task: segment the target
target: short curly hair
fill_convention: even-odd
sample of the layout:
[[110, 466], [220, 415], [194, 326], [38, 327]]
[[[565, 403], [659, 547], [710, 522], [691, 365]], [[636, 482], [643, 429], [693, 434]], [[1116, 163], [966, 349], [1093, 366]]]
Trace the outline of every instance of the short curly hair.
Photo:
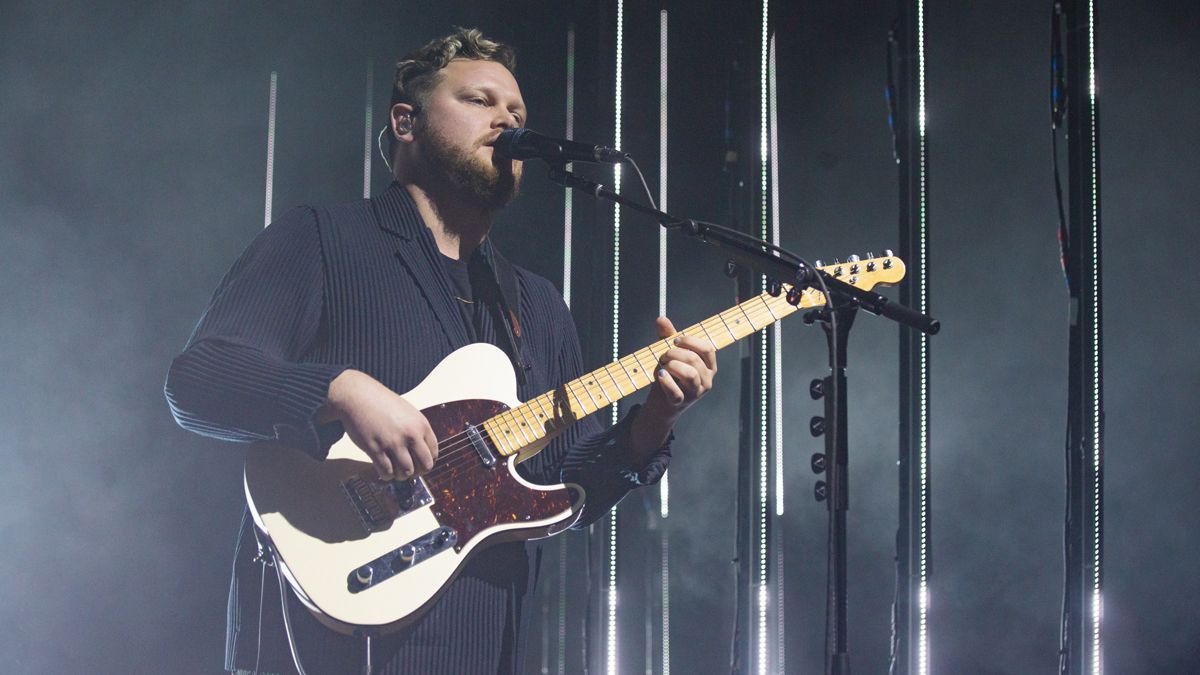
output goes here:
[[[516, 62], [514, 50], [508, 45], [488, 39], [479, 29], [455, 27], [455, 32], [432, 40], [422, 47], [408, 54], [396, 64], [389, 110], [399, 103], [407, 103], [419, 111], [427, 102], [432, 92], [442, 80], [441, 71], [454, 59], [480, 60], [498, 62], [515, 75]], [[389, 152], [394, 151], [396, 140], [390, 133]]]

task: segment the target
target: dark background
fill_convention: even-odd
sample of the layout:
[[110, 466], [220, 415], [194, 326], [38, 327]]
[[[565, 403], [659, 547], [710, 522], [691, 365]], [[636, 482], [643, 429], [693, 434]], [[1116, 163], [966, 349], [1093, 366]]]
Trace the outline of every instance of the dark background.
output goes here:
[[[368, 61], [374, 65], [374, 117], [383, 122], [393, 60], [451, 25], [475, 25], [519, 48], [518, 72], [534, 129], [562, 134], [565, 26], [578, 21], [580, 63], [598, 100], [611, 82], [611, 7], [586, 3], [235, 3], [97, 5], [9, 0], [0, 12], [0, 361], [5, 385], [0, 396], [0, 648], [7, 673], [213, 673], [220, 670], [229, 561], [242, 502], [239, 451], [176, 428], [160, 395], [163, 377], [224, 271], [262, 225], [268, 74], [280, 72], [274, 208], [361, 197], [364, 93]], [[927, 4], [928, 131], [931, 154], [932, 307], [945, 329], [932, 343], [933, 545], [931, 656], [935, 673], [1049, 673], [1058, 663], [1068, 304], [1057, 257], [1047, 101], [1049, 1]], [[1097, 30], [1105, 264], [1106, 530], [1104, 646], [1109, 672], [1188, 672], [1200, 665], [1196, 597], [1199, 356], [1194, 346], [1200, 126], [1195, 115], [1200, 12], [1194, 2], [1100, 3]], [[859, 3], [801, 2], [778, 12], [781, 197], [785, 246], [814, 259], [896, 247], [896, 172], [883, 97], [885, 38], [896, 4], [879, 0]], [[719, 672], [726, 667], [731, 618], [737, 362], [732, 351], [722, 357], [718, 387], [680, 426], [672, 475], [672, 666], [680, 672]], [[886, 672], [896, 507], [897, 330], [884, 320], [863, 316], [852, 338], [850, 647], [857, 672]], [[721, 137], [727, 64], [739, 38], [755, 45], [757, 5], [702, 1], [671, 6], [670, 194], [673, 211], [708, 219], [726, 219]], [[817, 410], [804, 389], [824, 368], [823, 338], [796, 320], [784, 326], [790, 485], [786, 500], [788, 671], [819, 671], [824, 610], [824, 509], [811, 501], [807, 456], [819, 448], [801, 426]], [[627, 10], [625, 142], [657, 185], [657, 5], [630, 3]], [[561, 281], [561, 193], [531, 164], [523, 197], [502, 217], [494, 235], [514, 261]], [[733, 294], [716, 254], [692, 242], [672, 240], [669, 313], [683, 326], [726, 308]], [[657, 235], [648, 224], [626, 215], [623, 339], [631, 349], [651, 340]], [[603, 287], [577, 277], [574, 305], [590, 353], [607, 352]], [[575, 135], [602, 141], [611, 135], [611, 107], [583, 115]], [[641, 669], [636, 638], [630, 638], [622, 669]], [[633, 636], [641, 627], [632, 601], [621, 612]], [[385, 187], [388, 174], [376, 161], [372, 187]], [[622, 580], [654, 572], [625, 565]]]

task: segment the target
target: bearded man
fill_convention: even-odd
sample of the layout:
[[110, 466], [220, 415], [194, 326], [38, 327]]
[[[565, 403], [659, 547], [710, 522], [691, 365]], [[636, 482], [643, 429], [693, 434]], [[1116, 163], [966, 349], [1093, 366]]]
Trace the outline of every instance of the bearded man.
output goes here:
[[[577, 377], [582, 371], [577, 334], [569, 311], [551, 282], [507, 262], [487, 237], [496, 212], [517, 196], [522, 163], [496, 155], [492, 145], [503, 130], [524, 126], [527, 112], [515, 77], [513, 51], [473, 30], [460, 30], [411, 53], [397, 65], [388, 128], [394, 182], [377, 197], [348, 204], [298, 208], [264, 229], [223, 279], [182, 354], [172, 364], [166, 384], [167, 399], [178, 423], [188, 430], [232, 442], [282, 442], [320, 459], [344, 433], [370, 458], [381, 481], [406, 480], [428, 473], [438, 462], [438, 440], [427, 418], [398, 393], [412, 390], [448, 353], [476, 341], [501, 347], [518, 367], [519, 396], [523, 401]], [[521, 673], [528, 600], [536, 577], [536, 545], [518, 542], [493, 545], [476, 553], [428, 611], [399, 631], [365, 640], [326, 629], [265, 566], [253, 524], [244, 516], [233, 565], [225, 668], [235, 672], [294, 673], [297, 662], [308, 674], [361, 672], [369, 663], [374, 673]], [[576, 483], [587, 491], [580, 526], [595, 521], [632, 489], [658, 481], [669, 463], [671, 430], [682, 412], [710, 389], [716, 365], [712, 344], [681, 335], [661, 358], [647, 399], [608, 430], [592, 415], [573, 425], [519, 468], [524, 479], [538, 484]], [[669, 320], [659, 317], [656, 328], [662, 338], [676, 334]]]

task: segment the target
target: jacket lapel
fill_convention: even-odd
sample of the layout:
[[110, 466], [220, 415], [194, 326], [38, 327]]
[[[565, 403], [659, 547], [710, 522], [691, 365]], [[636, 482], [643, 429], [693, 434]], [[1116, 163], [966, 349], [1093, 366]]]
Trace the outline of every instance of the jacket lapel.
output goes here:
[[385, 191], [370, 200], [379, 226], [397, 237], [396, 257], [406, 268], [426, 299], [453, 350], [469, 344], [469, 336], [463, 321], [462, 313], [455, 304], [452, 288], [436, 242], [408, 193], [400, 184], [393, 182]]

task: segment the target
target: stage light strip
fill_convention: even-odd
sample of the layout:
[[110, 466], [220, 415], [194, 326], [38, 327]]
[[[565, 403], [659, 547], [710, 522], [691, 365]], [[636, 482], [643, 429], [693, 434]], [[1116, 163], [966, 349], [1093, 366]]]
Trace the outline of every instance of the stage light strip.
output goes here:
[[[770, 380], [770, 331], [765, 329], [760, 331], [759, 354], [759, 400], [760, 418], [758, 459], [757, 558], [757, 584], [758, 590], [756, 642], [757, 672], [763, 675], [769, 673], [768, 622], [769, 611], [768, 592], [769, 553], [768, 549], [770, 438], [771, 411], [768, 385]], [[765, 240], [771, 238], [768, 200], [770, 195], [769, 104], [768, 74], [770, 45], [769, 38], [769, 0], [763, 0], [761, 12], [760, 41], [760, 224], [759, 237]], [[760, 277], [764, 289], [766, 284], [766, 277]]]
[[[782, 361], [782, 322], [776, 322], [773, 327], [775, 348], [772, 355], [774, 439], [775, 515], [780, 518], [784, 512], [783, 439], [784, 418], [782, 406], [783, 396]], [[768, 79], [770, 114], [770, 159], [772, 243], [778, 246], [781, 242], [779, 178], [779, 160], [777, 66], [776, 54], [777, 34], [772, 32], [770, 39]], [[774, 533], [772, 544], [775, 551], [774, 587], [772, 592], [775, 623], [775, 661], [773, 672], [787, 673], [785, 664], [784, 595], [785, 576], [783, 570], [782, 527], [777, 527]]]
[[[617, 542], [618, 508], [614, 507], [609, 515], [607, 620], [606, 631], [606, 672], [610, 675], [617, 675], [618, 670], [617, 591]], [[623, 66], [623, 39], [624, 5], [623, 0], [618, 0], [616, 11], [615, 84], [614, 99], [614, 142], [612, 147], [622, 148]], [[613, 287], [612, 310], [612, 360], [619, 360], [620, 292], [620, 206], [613, 204], [613, 250], [612, 271]], [[613, 169], [613, 191], [621, 193], [621, 164], [616, 164]], [[611, 407], [612, 424], [617, 424], [619, 413], [618, 403], [614, 402]]]
[[[668, 11], [660, 10], [659, 36], [660, 42], [659, 95], [659, 186], [658, 205], [660, 210], [668, 211], [667, 179], [668, 171]], [[661, 544], [661, 675], [669, 675], [671, 654], [670, 647], [670, 542], [668, 526], [665, 522], [659, 525]], [[667, 241], [665, 228], [659, 228], [659, 316], [666, 316], [667, 286]], [[669, 469], [662, 477], [659, 484], [660, 517], [666, 519], [669, 515]]]
[[273, 182], [276, 126], [277, 78], [277, 71], [272, 71], [270, 75], [268, 115], [267, 146], [267, 153], [265, 187], [264, 228], [271, 223], [273, 211]]
[[[571, 188], [564, 187], [564, 233], [563, 256], [563, 298], [566, 305], [570, 308], [571, 300], [573, 217], [573, 192]], [[567, 32], [566, 121], [565, 138], [569, 140], [573, 139], [574, 130], [575, 80], [575, 31], [572, 26]], [[572, 166], [568, 164], [568, 170]]]
[[[668, 175], [668, 127], [667, 123], [668, 107], [668, 14], [666, 10], [660, 10], [660, 36], [659, 103], [660, 120], [659, 129], [659, 184], [658, 207], [664, 212], [668, 211], [667, 179]], [[667, 230], [659, 227], [659, 267], [658, 316], [666, 316], [667, 292]], [[660, 516], [666, 519], [669, 515], [669, 469], [660, 480]], [[664, 668], [668, 658], [664, 653]]]
[[[929, 648], [928, 625], [929, 599], [929, 471], [929, 363], [928, 336], [918, 331], [919, 364], [918, 423], [919, 505], [918, 573], [919, 581], [918, 616], [918, 675], [929, 675]], [[928, 221], [927, 166], [925, 65], [924, 0], [917, 0], [917, 41], [920, 177], [920, 220], [918, 241], [919, 255], [919, 287], [918, 311], [928, 314], [928, 249]]]
[[1096, 55], [1095, 50], [1095, 2], [1090, 0], [1088, 4], [1088, 55], [1091, 145], [1091, 188], [1092, 210], [1091, 235], [1092, 351], [1092, 514], [1092, 552], [1092, 609], [1091, 672], [1095, 675], [1102, 673], [1101, 629], [1103, 609], [1101, 592], [1102, 538], [1102, 443], [1101, 434], [1102, 402], [1101, 363], [1101, 305], [1100, 242], [1098, 166]]
[[[783, 418], [782, 403], [783, 398], [782, 375], [782, 322], [776, 322], [773, 327], [775, 349], [772, 356], [772, 378], [774, 385], [773, 416], [774, 424], [775, 516], [782, 516], [784, 511], [783, 444]], [[778, 143], [778, 119], [776, 53], [776, 35], [772, 33], [770, 41], [769, 62], [770, 139], [771, 217], [772, 243], [779, 247], [781, 242], [780, 215]]]
[[373, 61], [368, 57], [366, 72], [365, 117], [363, 184], [363, 199], [371, 197], [370, 185], [372, 162], [373, 129], [372, 114], [373, 92]]

